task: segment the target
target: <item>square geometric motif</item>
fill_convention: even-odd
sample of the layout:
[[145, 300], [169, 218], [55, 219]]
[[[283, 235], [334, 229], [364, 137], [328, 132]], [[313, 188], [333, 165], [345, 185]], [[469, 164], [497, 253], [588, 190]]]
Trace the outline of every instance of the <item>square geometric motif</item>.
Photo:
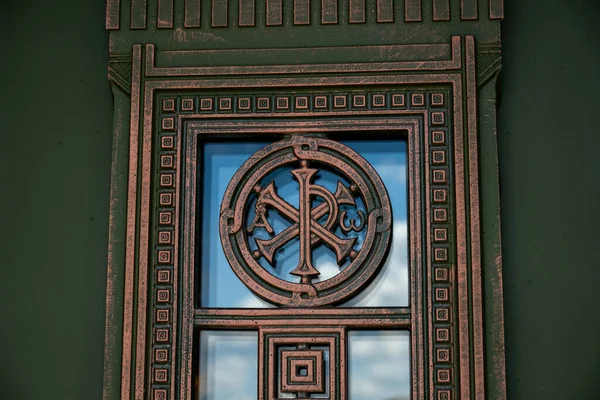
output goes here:
[[155, 338], [157, 342], [168, 342], [169, 340], [169, 330], [167, 329], [156, 329], [155, 334]]
[[173, 176], [170, 174], [161, 174], [160, 177], [160, 186], [163, 187], [168, 187], [172, 186], [173, 180]]
[[446, 202], [447, 198], [447, 194], [446, 190], [442, 189], [438, 189], [433, 191], [433, 201], [437, 203], [442, 203]]
[[372, 97], [372, 103], [373, 107], [385, 107], [385, 95], [381, 94], [374, 94]]
[[174, 137], [172, 136], [165, 136], [161, 138], [161, 148], [166, 149], [174, 149]]
[[446, 248], [437, 248], [435, 249], [434, 250], [434, 260], [438, 262], [443, 261], [447, 261], [448, 259], [448, 253]]
[[444, 95], [441, 93], [435, 93], [431, 94], [431, 105], [436, 107], [443, 106], [444, 104]]
[[450, 329], [448, 328], [438, 328], [436, 331], [436, 340], [439, 342], [448, 342], [450, 339]]
[[435, 291], [435, 300], [444, 302], [448, 301], [449, 297], [449, 290], [446, 288], [436, 288]]
[[435, 274], [435, 280], [441, 282], [447, 282], [448, 280], [448, 268], [442, 267], [440, 267], [436, 269]]
[[154, 389], [153, 395], [153, 399], [156, 400], [167, 400], [167, 390], [165, 389]]
[[334, 107], [337, 108], [345, 108], [347, 105], [347, 97], [344, 95], [338, 95], [334, 96]]
[[166, 289], [161, 289], [157, 290], [157, 301], [162, 303], [171, 301], [170, 300], [170, 290]]
[[448, 309], [446, 308], [437, 308], [435, 312], [437, 322], [445, 322], [449, 321], [450, 317], [450, 314]]
[[167, 382], [168, 378], [168, 370], [166, 369], [155, 369], [154, 377], [154, 381], [157, 382]]
[[437, 371], [437, 382], [443, 384], [450, 383], [451, 379], [451, 377], [450, 370], [445, 369], [441, 369]]
[[283, 350], [280, 355], [281, 387], [281, 391], [286, 392], [293, 392], [304, 391], [310, 393], [320, 393], [324, 392], [324, 386], [323, 377], [324, 373], [323, 369], [324, 363], [322, 350]]
[[161, 193], [159, 196], [159, 204], [162, 206], [168, 206], [172, 205], [172, 201], [173, 197], [172, 193]]
[[314, 105], [315, 109], [326, 109], [327, 107], [327, 97], [325, 96], [315, 96], [314, 99]]
[[309, 105], [308, 98], [307, 96], [298, 96], [300, 97], [296, 97], [295, 104], [295, 108], [301, 110], [308, 110]]
[[439, 363], [446, 363], [450, 362], [450, 349], [445, 348], [441, 348], [436, 350], [436, 362]]
[[445, 144], [445, 135], [444, 131], [433, 131], [432, 134], [432, 141], [434, 144], [441, 145]]
[[411, 102], [412, 106], [424, 106], [425, 104], [425, 96], [422, 94], [412, 94], [411, 98]]
[[251, 108], [251, 98], [245, 97], [241, 97], [243, 98], [238, 98], [238, 109], [241, 110], [250, 110]]
[[172, 222], [172, 213], [170, 212], [163, 212], [159, 213], [159, 223], [162, 225], [170, 225]]
[[171, 281], [171, 279], [170, 270], [158, 270], [157, 273], [157, 281], [160, 283], [170, 283]]
[[433, 125], [443, 125], [445, 122], [445, 116], [444, 112], [434, 112], [431, 114], [432, 124]]
[[159, 241], [157, 241], [161, 244], [171, 244], [171, 232], [169, 231], [159, 231], [158, 235], [159, 237]]
[[301, 398], [313, 397], [309, 394], [330, 393], [328, 399], [344, 400], [344, 396], [338, 398], [334, 394], [341, 392], [341, 380], [339, 375], [336, 371], [334, 362], [326, 362], [326, 353], [329, 360], [345, 360], [346, 355], [345, 332], [340, 328], [318, 327], [302, 327], [290, 328], [266, 327], [259, 329], [259, 340], [261, 344], [259, 364], [259, 370], [266, 371], [260, 377], [259, 387], [263, 387], [263, 392], [259, 394], [259, 398], [268, 399], [279, 399], [277, 391], [285, 393], [306, 393]]
[[437, 150], [439, 151], [433, 151], [432, 154], [432, 163], [435, 164], [444, 164], [445, 162], [445, 151], [441, 150]]
[[159, 251], [158, 252], [158, 259], [159, 263], [163, 264], [167, 264], [171, 262], [171, 252], [168, 250], [161, 250]]
[[439, 390], [437, 393], [437, 400], [449, 400], [452, 398], [452, 394], [451, 390]]
[[170, 117], [166, 118], [163, 118], [162, 121], [162, 129], [165, 130], [175, 130], [174, 118]]
[[446, 171], [444, 170], [434, 170], [433, 173], [433, 182], [436, 183], [446, 183]]
[[168, 360], [168, 350], [166, 349], [155, 349], [155, 354], [154, 358], [155, 362], [162, 363], [167, 362]]
[[287, 97], [277, 97], [276, 102], [276, 109], [281, 110], [285, 110], [289, 109], [289, 98]]
[[213, 109], [213, 99], [211, 98], [202, 98], [200, 101], [200, 109], [203, 111], [212, 111]]
[[270, 98], [266, 97], [258, 97], [257, 100], [257, 109], [260, 110], [269, 110], [270, 108]]
[[162, 103], [163, 106], [162, 109], [165, 112], [175, 112], [175, 100], [173, 99], [164, 99]]
[[447, 240], [447, 229], [443, 228], [436, 228], [438, 229], [434, 229], [434, 240], [438, 242], [443, 242]]
[[392, 106], [397, 107], [404, 107], [405, 105], [405, 95], [403, 94], [393, 94], [392, 97]]
[[353, 98], [353, 106], [358, 108], [362, 108], [366, 107], [367, 104], [366, 97], [365, 95], [354, 95]]
[[433, 212], [433, 220], [436, 222], [446, 222], [447, 220], [447, 213], [446, 209], [442, 208], [435, 208]]
[[171, 155], [162, 155], [160, 159], [160, 164], [161, 168], [169, 168], [169, 169], [174, 167], [174, 157]]
[[194, 109], [194, 99], [192, 98], [186, 98], [181, 100], [181, 110], [184, 111], [193, 111]]
[[228, 111], [232, 109], [232, 99], [228, 97], [226, 98], [220, 98], [219, 101], [219, 110], [226, 111]]
[[[315, 376], [315, 370], [320, 371], [322, 363], [322, 357], [317, 356], [306, 359], [299, 358], [297, 359], [289, 359], [289, 368], [286, 381], [286, 384], [292, 385], [296, 383], [314, 382], [318, 378], [318, 374]], [[282, 368], [287, 368], [286, 363], [282, 362]]]
[[169, 310], [164, 309], [160, 309], [156, 311], [156, 321], [159, 322], [169, 322], [170, 318], [170, 314]]

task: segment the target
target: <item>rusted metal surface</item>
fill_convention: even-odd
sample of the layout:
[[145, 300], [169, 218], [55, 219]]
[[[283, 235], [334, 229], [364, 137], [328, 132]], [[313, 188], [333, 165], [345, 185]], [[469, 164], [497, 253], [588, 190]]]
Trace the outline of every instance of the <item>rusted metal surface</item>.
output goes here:
[[[449, 201], [448, 188], [448, 173], [444, 173], [439, 177], [440, 168], [448, 169], [449, 155], [446, 149], [450, 146], [448, 135], [442, 134], [449, 120], [442, 117], [434, 121], [434, 117], [451, 104], [448, 95], [438, 93], [411, 95], [390, 94], [383, 97], [390, 100], [383, 109], [347, 110], [335, 112], [310, 111], [304, 115], [317, 117], [325, 115], [336, 118], [329, 121], [321, 121], [313, 127], [309, 122], [287, 124], [277, 121], [248, 121], [243, 125], [210, 117], [220, 115], [216, 109], [209, 114], [182, 113], [177, 126], [183, 125], [185, 120], [194, 121], [201, 118], [202, 122], [188, 124], [188, 130], [200, 136], [210, 136], [216, 134], [241, 135], [257, 131], [281, 134], [307, 131], [318, 132], [340, 132], [356, 130], [361, 131], [360, 135], [369, 135], [365, 131], [382, 131], [400, 129], [406, 129], [409, 147], [409, 170], [414, 172], [409, 176], [410, 190], [414, 195], [409, 198], [411, 214], [416, 226], [411, 233], [411, 258], [415, 263], [410, 275], [415, 277], [411, 303], [414, 307], [413, 324], [408, 325], [406, 317], [394, 316], [381, 317], [380, 315], [367, 313], [363, 309], [351, 317], [340, 312], [338, 316], [331, 314], [327, 322], [314, 318], [308, 318], [297, 321], [290, 321], [290, 316], [274, 314], [259, 315], [258, 310], [246, 310], [235, 313], [229, 313], [225, 310], [217, 315], [208, 310], [196, 310], [195, 326], [211, 329], [246, 329], [258, 326], [262, 326], [317, 325], [332, 325], [336, 323], [355, 328], [397, 328], [408, 327], [418, 333], [421, 321], [425, 313], [419, 312], [422, 296], [418, 278], [420, 274], [419, 223], [423, 218], [419, 199], [421, 170], [419, 140], [421, 130], [426, 127], [431, 142], [429, 154], [436, 157], [434, 164], [427, 168], [423, 176], [434, 176], [435, 186], [427, 185], [432, 194], [440, 193], [430, 211], [444, 210], [443, 217], [434, 214], [433, 220], [438, 227], [437, 231], [442, 232], [440, 223], [449, 222], [447, 205]], [[426, 374], [422, 369], [422, 359], [419, 355], [419, 349], [425, 349], [421, 343], [422, 335], [415, 335], [413, 373], [416, 378], [414, 393], [418, 399], [425, 390], [418, 388], [424, 383]], [[193, 185], [194, 179], [197, 140], [191, 134], [185, 147], [189, 149], [185, 158], [188, 165], [186, 174], [189, 178], [185, 186]], [[412, 84], [415, 77], [406, 78], [400, 76], [391, 79], [373, 78], [392, 84]], [[445, 275], [429, 278], [438, 285], [448, 282], [453, 274], [452, 270], [444, 266]], [[441, 267], [450, 260], [445, 252], [438, 252], [436, 247], [432, 247], [436, 263]], [[361, 115], [371, 115], [375, 110], [382, 118], [367, 124], [361, 124]], [[439, 336], [441, 346], [447, 346], [455, 343], [452, 335]], [[282, 80], [260, 80], [259, 85], [275, 85]], [[427, 121], [424, 126], [412, 117], [416, 114], [423, 116], [422, 120]], [[353, 96], [361, 100], [365, 95], [356, 92], [348, 101], [354, 103]], [[435, 76], [419, 77], [423, 83], [430, 78], [433, 83], [437, 81]], [[453, 299], [444, 297], [441, 301], [449, 306], [453, 304]], [[200, 96], [193, 102], [200, 103], [207, 100], [207, 96]], [[453, 86], [459, 87], [460, 80], [456, 77], [452, 79]], [[182, 228], [183, 232], [193, 232], [191, 226]], [[196, 199], [185, 200], [187, 204], [196, 204]], [[455, 91], [458, 102], [461, 98], [461, 91]], [[455, 332], [451, 329], [441, 328], [440, 334], [446, 331]], [[213, 98], [212, 103], [221, 103], [220, 98]], [[244, 114], [228, 114], [239, 119]], [[435, 246], [441, 245], [443, 250], [445, 243], [436, 242]], [[300, 315], [311, 316], [303, 309]], [[432, 345], [439, 344], [434, 335]], [[435, 107], [430, 109], [424, 106], [430, 103]], [[191, 250], [184, 250], [184, 254], [190, 254]], [[193, 220], [189, 215], [183, 220]], [[303, 84], [312, 82], [302, 79]], [[226, 100], [231, 95], [222, 95]], [[440, 320], [443, 326], [449, 324]], [[298, 115], [292, 111], [288, 115]], [[296, 78], [289, 81], [296, 82]], [[339, 120], [342, 115], [345, 119]], [[441, 300], [433, 300], [437, 303]]]
[[[293, 328], [287, 327], [283, 328], [267, 327], [259, 330], [259, 375], [265, 378], [259, 380], [258, 400], [277, 399], [278, 388], [281, 392], [295, 394], [297, 399], [308, 399], [311, 394], [321, 394], [328, 392], [328, 400], [343, 400], [347, 399], [346, 374], [346, 331], [344, 327], [323, 328], [319, 327], [307, 328], [303, 327]], [[307, 376], [300, 376], [294, 371], [289, 371], [293, 361], [299, 364], [307, 366]], [[323, 359], [323, 348], [327, 349], [329, 356], [329, 369], [325, 371], [326, 364]]]
[[[188, 77], [197, 76], [246, 75], [299, 74], [307, 76], [322, 73], [362, 73], [378, 71], [444, 71], [457, 69], [461, 67], [461, 44], [460, 37], [452, 36], [450, 43], [441, 44], [373, 46], [373, 56], [378, 52], [385, 54], [390, 53], [398, 54], [393, 61], [373, 63], [324, 63], [283, 65], [275, 63], [267, 66], [250, 66], [246, 65], [236, 66], [225, 65], [221, 66], [159, 66], [157, 62], [156, 46], [152, 44], [146, 44], [146, 75], [154, 77], [168, 77], [179, 76]], [[269, 56], [270, 52], [263, 49], [254, 49], [250, 52], [246, 50], [234, 50], [226, 51], [220, 50], [166, 51], [161, 52], [164, 59], [169, 60], [175, 58], [219, 57], [228, 54], [237, 54], [241, 57], [246, 57], [253, 53], [264, 54], [265, 58]], [[307, 49], [288, 49], [297, 60], [305, 60], [311, 53], [328, 52], [328, 48], [311, 48]], [[428, 59], [421, 61], [413, 61], [423, 53], [428, 55]], [[343, 49], [351, 52], [357, 48], [348, 46]], [[364, 46], [363, 52], [371, 48]]]
[[[221, 208], [220, 234], [226, 257], [238, 277], [254, 292], [268, 301], [281, 305], [297, 307], [320, 306], [340, 302], [359, 292], [378, 271], [389, 248], [391, 236], [391, 206], [383, 183], [371, 165], [353, 150], [337, 142], [325, 139], [298, 135], [290, 139], [274, 143], [256, 153], [236, 172], [225, 193]], [[298, 266], [290, 273], [301, 277], [300, 283], [295, 283], [279, 279], [260, 265], [257, 260], [262, 257], [274, 267], [274, 254], [291, 240], [298, 240], [300, 245]], [[292, 166], [291, 174], [298, 183], [299, 209], [295, 208], [277, 194], [277, 189], [273, 182], [263, 182], [264, 177], [282, 168]], [[320, 273], [313, 263], [313, 249], [322, 243], [335, 253], [339, 268], [346, 260], [351, 261], [338, 275], [325, 281], [313, 282]], [[351, 183], [347, 186], [338, 181], [336, 192], [332, 193], [313, 182], [321, 167], [336, 171]], [[282, 232], [275, 234], [267, 219], [267, 212], [277, 212], [292, 224]], [[338, 209], [342, 205], [356, 206], [356, 198], [361, 198], [366, 210], [358, 210], [360, 221], [347, 221], [345, 212]], [[333, 231], [338, 227], [344, 232], [365, 230], [364, 244], [357, 249], [356, 237], [339, 237]], [[255, 229], [264, 229], [271, 235], [271, 239], [254, 239], [258, 250], [251, 251], [247, 241]], [[246, 217], [248, 204], [253, 197], [257, 198], [252, 220]], [[325, 200], [313, 209], [312, 204], [317, 197]], [[318, 221], [326, 216], [324, 224]]]
[[[348, 23], [358, 24], [367, 22], [365, 0], [353, 0], [346, 3], [330, 0], [323, 0], [319, 6], [318, 2], [312, 6], [320, 8], [317, 19], [311, 11], [308, 0], [294, 0], [289, 19], [293, 26], [309, 25], [316, 22], [326, 25], [336, 25], [342, 22], [341, 15], [345, 16]], [[131, 7], [131, 29], [144, 29], [149, 15], [156, 16], [156, 27], [160, 29], [171, 28], [173, 23], [173, 5], [182, 2], [185, 11], [183, 28], [194, 29], [202, 28], [200, 13], [201, 0], [161, 0], [154, 4], [139, 0], [133, 0]], [[257, 25], [256, 6], [254, 1], [240, 1], [238, 9], [235, 8], [236, 3], [228, 0], [213, 0], [206, 2], [205, 10], [212, 15], [210, 27], [215, 28], [231, 27], [233, 24], [227, 14], [233, 14], [238, 26], [253, 27]], [[405, 0], [404, 5], [404, 22], [421, 22], [427, 10], [433, 10], [433, 21], [450, 21], [450, 0]], [[460, 0], [461, 13], [459, 18], [453, 19], [466, 21], [477, 19], [477, 7], [489, 6], [489, 19], [498, 19], [503, 17], [503, 0]], [[375, 14], [373, 19], [379, 24], [393, 23], [399, 16], [395, 17], [394, 12], [398, 13], [403, 3], [399, 0], [377, 0], [375, 6], [368, 9], [368, 13]], [[285, 0], [266, 0], [264, 7], [266, 15], [266, 27], [274, 27], [284, 25], [284, 10]], [[108, 0], [106, 29], [118, 30], [120, 0]]]
[[[413, 329], [412, 319], [418, 320], [420, 316], [412, 316], [410, 307], [396, 308], [334, 308], [328, 307], [292, 308], [280, 307], [273, 309], [196, 309], [193, 321], [194, 326], [201, 329], [221, 329], [292, 328], [292, 330], [343, 326], [347, 329]], [[189, 178], [185, 186], [191, 185], [195, 180], [193, 172], [197, 170], [196, 159], [198, 138], [207, 137], [217, 134], [244, 136], [253, 131], [270, 132], [285, 136], [301, 130], [312, 130], [311, 124], [307, 122], [289, 125], [276, 121], [248, 121], [245, 125], [233, 124], [223, 121], [206, 119], [196, 122], [196, 118], [202, 118], [197, 114], [189, 114], [184, 116], [191, 121], [187, 129], [193, 134], [188, 137], [186, 146], [188, 152], [184, 159], [189, 161], [185, 175]], [[405, 133], [410, 149], [417, 149], [422, 129], [421, 119], [415, 117], [414, 111], [404, 110], [396, 110], [399, 115], [386, 117], [365, 125], [360, 124], [360, 116], [344, 119], [334, 118], [318, 123], [318, 132], [351, 132], [354, 127], [355, 137], [365, 137], [376, 132], [389, 132], [390, 137]], [[410, 208], [415, 210], [414, 217], [417, 221], [421, 218], [417, 182], [411, 177], [409, 181], [410, 190], [416, 194], [409, 199]], [[410, 163], [417, 171], [421, 169], [422, 162], [420, 152], [412, 151], [408, 154]], [[413, 260], [419, 260], [419, 234], [418, 229], [413, 236], [415, 242], [410, 254]], [[411, 303], [421, 303], [422, 291], [416, 290], [411, 293]], [[193, 190], [185, 203], [196, 204]], [[415, 375], [422, 375], [419, 365], [414, 366]], [[194, 231], [184, 226], [182, 231], [190, 233]], [[312, 112], [308, 115], [319, 116], [321, 112]], [[337, 112], [337, 116], [343, 116], [345, 112]], [[189, 215], [183, 220], [194, 220]], [[258, 379], [265, 379], [260, 373]], [[183, 253], [191, 253], [185, 249]], [[416, 338], [418, 343], [422, 339]], [[195, 213], [191, 208], [190, 213]]]
[[[312, 125], [310, 120], [290, 123], [267, 119], [283, 114], [257, 110], [252, 114], [268, 118], [241, 123], [221, 117], [242, 118], [245, 97], [231, 93], [215, 97], [206, 95], [171, 97], [159, 101], [156, 111], [151, 100], [159, 90], [179, 91], [199, 85], [234, 88], [241, 83], [226, 81], [149, 81], [145, 87], [146, 104], [144, 122], [149, 133], [155, 112], [159, 115], [158, 164], [156, 172], [158, 176], [157, 199], [161, 199], [161, 193], [176, 193], [182, 185], [179, 160], [185, 160], [186, 180], [184, 187], [191, 188], [195, 185], [196, 135], [246, 134], [258, 131], [285, 135], [307, 132], [342, 132], [405, 129], [408, 133], [409, 151], [410, 215], [414, 227], [411, 231], [411, 315], [385, 315], [386, 310], [380, 309], [374, 314], [357, 311], [360, 315], [330, 315], [326, 323], [299, 308], [307, 317], [298, 322], [302, 326], [342, 326], [358, 328], [410, 328], [415, 334], [413, 338], [413, 397], [422, 399], [427, 392], [454, 398], [463, 392], [443, 387], [454, 386], [455, 379], [462, 378], [453, 357], [469, 366], [470, 351], [459, 352], [460, 323], [468, 324], [469, 313], [461, 312], [456, 320], [453, 316], [457, 309], [469, 310], [469, 303], [457, 301], [452, 296], [456, 283], [456, 269], [447, 245], [453, 243], [450, 227], [454, 203], [450, 196], [450, 171], [452, 140], [448, 132], [449, 120], [447, 109], [454, 107], [453, 131], [462, 135], [464, 130], [463, 115], [463, 82], [460, 74], [430, 75], [375, 76], [371, 81], [394, 87], [413, 88], [367, 95], [355, 91], [347, 95], [337, 89], [335, 96], [325, 96], [327, 109], [290, 110], [284, 115], [332, 118]], [[172, 369], [161, 368], [162, 360], [151, 369], [146, 381], [158, 396], [178, 389], [174, 382], [180, 382], [181, 387], [190, 387], [192, 368], [191, 352], [193, 337], [191, 329], [195, 326], [210, 329], [248, 329], [254, 327], [288, 327], [290, 318], [275, 314], [260, 316], [256, 310], [210, 316], [211, 311], [198, 309], [193, 317], [188, 316], [194, 304], [192, 249], [195, 241], [185, 236], [184, 265], [174, 264], [166, 280], [174, 292], [180, 270], [183, 274], [183, 310], [176, 308], [174, 295], [168, 303], [154, 302], [152, 347], [168, 343], [171, 349], [167, 362], [172, 363]], [[173, 202], [157, 208], [157, 227], [161, 233], [166, 228], [174, 235], [163, 245], [159, 234], [157, 245], [170, 254], [165, 261], [176, 262], [176, 232], [194, 232], [193, 213], [184, 215], [185, 226], [179, 225], [179, 208], [176, 195]], [[258, 90], [271, 90], [280, 86], [290, 87], [311, 85], [323, 87], [328, 82], [320, 78], [276, 78], [248, 81]], [[305, 167], [294, 153], [292, 142], [337, 143], [326, 139], [298, 136], [293, 139], [277, 141], [268, 148], [287, 147], [295, 169], [301, 170]], [[175, 329], [183, 324], [180, 356], [186, 364], [178, 380], [170, 375], [163, 381], [165, 371], [172, 371], [176, 364]], [[289, 103], [316, 104], [316, 95], [288, 95], [284, 92], [274, 98], [287, 98]], [[419, 92], [419, 84], [448, 84], [450, 91]], [[332, 86], [365, 84], [365, 78], [331, 79]], [[234, 113], [214, 107], [236, 97], [244, 101], [234, 103]], [[419, 230], [422, 224], [426, 231], [426, 253], [420, 247]], [[421, 214], [420, 192], [424, 184], [427, 192], [425, 213]], [[252, 184], [247, 182], [246, 195], [260, 196], [254, 189], [259, 180], [257, 176]], [[335, 112], [335, 98], [346, 98], [346, 107]], [[195, 191], [188, 190], [183, 192], [187, 209], [197, 201], [187, 196]], [[356, 108], [369, 97], [368, 105], [383, 100], [384, 107], [373, 106]], [[150, 162], [142, 172], [142, 181], [151, 176]], [[421, 153], [427, 154], [424, 174], [419, 162]], [[455, 160], [454, 168], [461, 171], [465, 168], [460, 158]], [[427, 339], [420, 333], [425, 322], [429, 326]], [[424, 270], [419, 261], [423, 253], [427, 256]], [[367, 124], [362, 122], [365, 116], [378, 117]], [[183, 320], [174, 320], [177, 312], [187, 315]], [[248, 97], [250, 104], [255, 104], [261, 96]], [[141, 352], [145, 343], [138, 340], [136, 348]], [[263, 269], [264, 279], [273, 279], [272, 275]], [[253, 221], [253, 217], [240, 232], [246, 232]], [[424, 149], [418, 137], [427, 137]], [[441, 387], [438, 382], [438, 372], [445, 382]], [[151, 148], [149, 137], [143, 148]], [[426, 292], [422, 293], [420, 281], [425, 284]], [[247, 251], [248, 259], [255, 260], [254, 255]], [[164, 269], [159, 261], [157, 273]], [[188, 142], [181, 141], [185, 131]], [[467, 243], [456, 243], [461, 249]], [[413, 118], [419, 114], [421, 123]], [[166, 382], [171, 390], [163, 389]], [[267, 107], [276, 107], [276, 101]]]
[[[474, 37], [455, 36], [451, 23], [477, 29], [502, 16], [502, 0], [463, 0], [455, 11], [446, 0], [378, 1], [368, 8], [365, 1], [311, 3], [307, 1], [256, 1], [136, 0], [124, 8], [118, 0], [108, 0], [107, 29], [132, 28], [126, 41], [115, 31], [111, 40], [111, 82], [131, 96], [130, 121], [127, 233], [124, 265], [123, 346], [121, 353], [121, 399], [192, 399], [196, 380], [194, 344], [198, 329], [255, 330], [259, 335], [259, 399], [274, 400], [280, 391], [304, 400], [326, 393], [329, 399], [347, 399], [346, 342], [349, 329], [403, 329], [411, 331], [411, 399], [485, 399], [489, 374], [497, 393], [503, 394], [503, 348], [493, 349], [493, 371], [486, 370], [484, 301], [501, 302], [500, 264], [493, 266], [493, 276], [499, 279], [491, 298], [481, 292], [486, 265], [482, 266], [478, 145], [481, 117], [477, 114], [479, 87], [491, 81], [501, 67], [495, 30], [480, 32], [487, 42], [476, 48]], [[198, 270], [196, 247], [200, 241], [198, 200], [200, 176], [199, 144], [203, 139], [252, 138], [258, 133], [272, 136], [272, 142], [247, 160], [233, 177], [221, 202], [220, 233], [224, 253], [235, 274], [251, 291], [278, 307], [271, 309], [202, 309], [196, 301]], [[385, 260], [393, 234], [392, 211], [386, 189], [374, 168], [355, 152], [334, 139], [368, 139], [375, 132], [407, 139], [410, 305], [406, 307], [345, 308], [337, 305], [359, 293], [377, 274]], [[295, 34], [296, 48], [276, 48], [265, 39], [276, 30], [289, 33], [301, 29], [312, 32], [320, 44], [310, 48]], [[272, 268], [278, 262], [277, 250], [298, 241], [299, 261], [287, 279], [273, 275]], [[323, 281], [314, 254], [318, 245], [327, 247], [334, 255], [341, 272]], [[278, 194], [278, 186], [270, 177], [281, 169], [296, 186], [298, 206]], [[355, 35], [360, 45], [344, 40], [338, 31], [327, 42], [325, 29], [361, 30], [367, 36]], [[326, 189], [316, 178], [323, 170], [340, 178], [335, 191]], [[501, 306], [494, 306], [492, 338], [501, 342]], [[275, 213], [288, 222], [286, 229], [274, 231], [270, 218]], [[419, 27], [436, 26], [436, 36], [425, 35]], [[132, 58], [122, 43], [135, 43]], [[231, 25], [238, 25], [247, 37], [240, 38]], [[116, 307], [109, 292], [107, 310]], [[348, 219], [347, 207], [355, 209], [356, 216]], [[146, 32], [158, 35], [156, 43]], [[365, 234], [361, 244], [354, 237]], [[329, 353], [329, 369], [323, 359]], [[484, 54], [480, 64], [475, 53]]]
[[133, 63], [132, 68], [133, 74], [131, 95], [132, 99], [131, 116], [130, 121], [129, 172], [128, 189], [127, 234], [125, 269], [125, 301], [123, 305], [124, 315], [122, 366], [121, 398], [130, 399], [131, 384], [130, 386], [131, 373], [133, 322], [133, 305], [134, 301], [131, 295], [134, 291], [135, 267], [135, 235], [130, 233], [135, 232], [137, 213], [137, 169], [138, 159], [139, 129], [141, 78], [141, 46], [134, 46], [133, 51]]
[[[473, 352], [474, 362], [474, 378], [475, 392], [480, 394], [483, 390], [485, 373], [484, 368], [483, 343], [483, 300], [481, 292], [482, 284], [481, 245], [481, 238], [480, 219], [471, 217], [480, 215], [479, 174], [478, 157], [470, 157], [468, 166], [469, 176], [469, 196], [470, 216], [469, 213], [470, 227], [472, 290], [473, 338], [475, 351]], [[466, 52], [467, 56], [466, 71], [466, 87], [469, 109], [476, 109], [477, 103], [477, 84], [475, 76], [475, 39], [469, 36], [466, 40]], [[467, 119], [468, 145], [470, 154], [476, 154], [478, 150], [477, 123], [477, 116], [471, 113]]]

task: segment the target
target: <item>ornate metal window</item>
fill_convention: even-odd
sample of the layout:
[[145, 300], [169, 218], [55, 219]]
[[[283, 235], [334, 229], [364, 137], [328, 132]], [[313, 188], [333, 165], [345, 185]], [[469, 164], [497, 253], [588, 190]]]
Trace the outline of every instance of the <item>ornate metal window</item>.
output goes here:
[[[112, 29], [110, 76], [115, 88], [115, 137], [113, 201], [127, 206], [114, 205], [111, 244], [124, 247], [123, 259], [113, 256], [109, 270], [105, 399], [202, 399], [231, 398], [240, 391], [249, 399], [322, 398], [333, 400], [398, 397], [415, 399], [504, 398], [501, 292], [499, 261], [489, 263], [498, 256], [497, 231], [482, 239], [482, 228], [496, 224], [481, 220], [480, 169], [495, 168], [495, 161], [478, 157], [482, 150], [495, 152], [493, 110], [480, 99], [494, 98], [492, 82], [499, 67], [498, 36], [499, 1], [462, 1], [453, 9], [448, 1], [404, 1], [403, 18], [395, 1], [379, 1], [370, 9], [362, 2], [259, 2], [197, 1], [134, 1], [119, 20], [119, 0], [108, 0], [107, 28]], [[478, 3], [484, 4], [490, 15], [477, 23]], [[396, 380], [387, 389], [380, 378], [387, 373]], [[243, 364], [223, 361], [226, 354], [236, 354]], [[389, 296], [373, 296], [388, 284]], [[122, 20], [128, 20], [131, 30], [118, 30]], [[281, 49], [278, 34], [290, 41]], [[484, 295], [489, 301], [484, 325]], [[375, 390], [367, 397], [370, 379]], [[396, 369], [374, 368], [385, 363]], [[347, 35], [359, 44], [349, 46]], [[118, 174], [128, 177], [124, 186]], [[300, 32], [312, 35], [307, 42]], [[331, 38], [319, 36], [329, 30]]]

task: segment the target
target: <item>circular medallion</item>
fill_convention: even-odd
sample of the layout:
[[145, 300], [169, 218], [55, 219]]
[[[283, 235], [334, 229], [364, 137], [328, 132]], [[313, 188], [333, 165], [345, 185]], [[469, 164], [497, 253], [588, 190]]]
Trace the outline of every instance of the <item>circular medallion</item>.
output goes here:
[[390, 247], [392, 220], [390, 201], [382, 181], [371, 165], [352, 149], [338, 142], [314, 137], [295, 136], [267, 146], [252, 155], [238, 170], [229, 183], [221, 205], [220, 234], [225, 255], [233, 270], [249, 289], [266, 300], [279, 305], [297, 307], [319, 306], [338, 303], [355, 295], [367, 285], [379, 270]]

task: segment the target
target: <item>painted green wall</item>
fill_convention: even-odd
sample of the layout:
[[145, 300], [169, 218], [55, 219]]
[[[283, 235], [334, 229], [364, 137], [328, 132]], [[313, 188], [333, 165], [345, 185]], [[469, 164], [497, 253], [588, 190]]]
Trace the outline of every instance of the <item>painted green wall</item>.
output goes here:
[[600, 194], [600, 129], [598, 124], [600, 116], [600, 1], [583, 1], [513, 0], [508, 3], [503, 35], [504, 53], [501, 108], [499, 114], [499, 138], [505, 301], [508, 399], [562, 399], [585, 400], [600, 399], [597, 382], [600, 371], [600, 333], [598, 289], [600, 278], [600, 245], [598, 237]]
[[[0, 12], [0, 75], [2, 79], [0, 102], [0, 198], [2, 211], [0, 239], [0, 399], [58, 399], [62, 400], [101, 399], [104, 322], [105, 261], [107, 256], [107, 239], [111, 137], [111, 94], [106, 76], [108, 48], [103, 1], [64, 0], [59, 2], [4, 0]], [[600, 94], [600, 5], [584, 7], [585, 1], [551, 2], [544, 0], [506, 0], [507, 19], [504, 24], [504, 67], [499, 132], [505, 284], [508, 399], [599, 399], [595, 381], [600, 373], [600, 355], [597, 289], [600, 273], [598, 250], [600, 163], [596, 154], [600, 146], [599, 112]]]
[[13, 400], [100, 400], [102, 391], [105, 295], [112, 116], [111, 92], [107, 80], [108, 38], [103, 25], [104, 6], [102, 0], [36, 1], [0, 0], [0, 77], [1, 81], [0, 156], [0, 197], [3, 214], [0, 220], [0, 399]]

